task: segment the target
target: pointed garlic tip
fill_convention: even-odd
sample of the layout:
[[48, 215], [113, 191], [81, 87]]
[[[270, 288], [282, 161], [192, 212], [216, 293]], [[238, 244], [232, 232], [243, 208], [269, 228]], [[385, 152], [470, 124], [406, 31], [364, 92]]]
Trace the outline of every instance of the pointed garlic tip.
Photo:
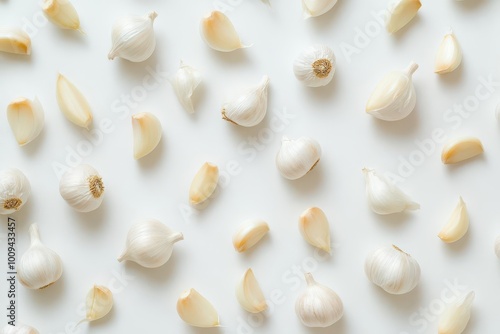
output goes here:
[[316, 17], [324, 14], [331, 10], [337, 2], [337, 0], [302, 0], [303, 16], [305, 19], [311, 17]]
[[443, 242], [447, 243], [451, 243], [455, 242], [459, 240], [465, 235], [468, 230], [469, 226], [469, 219], [467, 210], [466, 205], [460, 196], [459, 202], [454, 209], [447, 223], [439, 233], [438, 236]]
[[19, 325], [19, 324], [15, 326], [7, 325], [0, 331], [1, 334], [39, 334], [39, 331], [34, 328], [30, 326], [24, 325]]
[[276, 157], [276, 165], [281, 175], [290, 180], [295, 180], [304, 176], [313, 169], [318, 164], [321, 157], [322, 150], [318, 142], [312, 138], [306, 137], [301, 137], [295, 140], [291, 140], [285, 137], [284, 137]]
[[314, 45], [304, 50], [295, 60], [293, 66], [293, 70], [296, 78], [306, 86], [311, 87], [319, 87], [324, 86], [331, 82], [336, 68], [336, 58], [332, 49], [324, 45]]
[[478, 138], [472, 137], [463, 137], [459, 138], [456, 138], [449, 141], [445, 144], [442, 150], [441, 159], [444, 164], [455, 164], [474, 157], [484, 152], [483, 146], [481, 142]]
[[192, 205], [198, 205], [204, 202], [212, 195], [216, 188], [218, 184], [219, 176], [219, 170], [217, 166], [209, 162], [205, 162], [202, 166], [198, 171], [192, 181], [189, 191], [189, 200]]
[[56, 92], [58, 104], [61, 110], [68, 120], [81, 127], [88, 129], [92, 123], [93, 115], [87, 100], [74, 84], [61, 74], [58, 74]]
[[259, 220], [248, 220], [243, 223], [238, 229], [234, 235], [232, 240], [235, 250], [239, 252], [243, 252], [247, 250], [255, 245], [268, 233], [269, 229], [269, 225], [265, 221]]
[[158, 146], [162, 136], [162, 129], [161, 124], [157, 117], [150, 113], [146, 112], [136, 114], [132, 115], [132, 123], [134, 143], [134, 157], [136, 160], [140, 159], [149, 154]]
[[80, 30], [80, 22], [79, 17], [72, 3], [68, 0], [43, 0], [42, 5], [42, 9], [46, 17], [54, 24], [63, 29]]
[[26, 176], [18, 169], [10, 168], [11, 169], [0, 170], [0, 214], [4, 215], [13, 213], [20, 210], [28, 201], [31, 191], [30, 183]]
[[441, 316], [439, 320], [438, 331], [439, 334], [461, 334], [465, 329], [470, 319], [473, 300], [474, 300], [475, 294], [473, 291], [467, 292], [469, 293], [464, 294], [449, 304]]
[[306, 241], [310, 244], [326, 252], [330, 253], [331, 249], [330, 240], [330, 230], [328, 221], [326, 216], [324, 212], [319, 208], [315, 207], [311, 207], [302, 213], [299, 219], [299, 229], [301, 234]]
[[31, 55], [31, 40], [28, 34], [22, 30], [18, 28], [4, 28], [0, 27], [0, 52], [4, 52], [16, 54], [27, 55]]
[[200, 27], [201, 36], [208, 46], [215, 50], [223, 52], [230, 52], [238, 49], [245, 48], [240, 39], [232, 23], [226, 15], [219, 11], [214, 11], [202, 19]]
[[201, 73], [197, 70], [181, 61], [180, 63], [180, 67], [173, 78], [169, 80], [180, 103], [183, 107], [188, 113], [194, 113], [194, 109], [192, 99], [194, 92], [202, 80]]
[[87, 321], [91, 322], [102, 318], [106, 316], [111, 310], [113, 306], [113, 296], [111, 291], [107, 288], [103, 286], [95, 285], [89, 290], [86, 299], [86, 317], [83, 321]]
[[36, 98], [32, 101], [26, 98], [22, 97], [16, 99], [9, 104], [7, 108], [7, 118], [12, 131], [19, 145], [23, 146], [31, 142], [39, 135], [43, 128], [44, 124], [44, 111], [38, 99]]
[[397, 0], [389, 9], [389, 13], [388, 18], [386, 24], [387, 31], [390, 33], [395, 33], [409, 23], [416, 15], [421, 6], [420, 0]]
[[62, 198], [75, 210], [79, 212], [90, 212], [98, 209], [101, 205], [104, 199], [105, 187], [102, 178], [97, 170], [89, 165], [83, 164], [75, 167], [65, 172], [62, 176], [59, 185], [59, 190]]
[[249, 268], [245, 273], [239, 283], [236, 289], [236, 293], [237, 299], [241, 306], [247, 311], [251, 313], [258, 313], [263, 311], [267, 309], [267, 304], [266, 300], [257, 280], [256, 279], [252, 270]]
[[220, 325], [218, 313], [212, 304], [204, 297], [195, 290], [192, 287], [191, 289], [184, 291], [180, 296], [177, 302], [177, 311], [181, 319], [189, 325], [197, 327], [217, 327]]
[[442, 74], [449, 73], [453, 71], [458, 68], [461, 63], [462, 59], [462, 54], [461, 49], [457, 40], [451, 29], [444, 37], [442, 41], [438, 50], [435, 62], [435, 73]]

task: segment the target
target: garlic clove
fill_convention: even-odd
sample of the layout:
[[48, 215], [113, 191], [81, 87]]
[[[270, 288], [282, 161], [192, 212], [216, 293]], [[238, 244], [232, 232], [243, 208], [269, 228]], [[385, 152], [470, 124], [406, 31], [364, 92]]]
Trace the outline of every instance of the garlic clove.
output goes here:
[[82, 321], [87, 321], [91, 322], [102, 318], [106, 316], [111, 310], [113, 306], [113, 296], [111, 291], [107, 288], [103, 286], [94, 285], [87, 294], [86, 299], [86, 318]]
[[465, 235], [468, 230], [469, 226], [469, 219], [467, 210], [466, 205], [460, 196], [459, 202], [453, 211], [447, 223], [439, 233], [438, 236], [440, 239], [446, 243], [451, 243], [455, 242], [459, 240]]
[[303, 14], [304, 18], [315, 17], [322, 15], [331, 10], [337, 2], [337, 0], [302, 0]]
[[266, 74], [257, 86], [248, 89], [239, 95], [223, 105], [221, 113], [223, 119], [234, 124], [246, 127], [251, 127], [260, 123], [264, 118], [267, 112], [267, 103], [269, 78]]
[[150, 113], [142, 112], [132, 116], [132, 122], [134, 142], [134, 157], [136, 160], [140, 159], [149, 154], [158, 146], [162, 136], [162, 129], [161, 124], [157, 117]]
[[20, 210], [28, 201], [31, 191], [30, 181], [27, 178], [20, 170], [11, 168], [11, 169], [0, 170], [0, 214], [4, 215], [13, 213]]
[[267, 223], [261, 220], [248, 220], [241, 225], [238, 230], [233, 236], [233, 245], [236, 251], [240, 252], [244, 252], [258, 243], [269, 231], [269, 227]]
[[330, 233], [329, 224], [326, 216], [321, 209], [316, 207], [312, 207], [304, 211], [301, 215], [299, 221], [299, 228], [300, 232], [306, 241], [313, 246], [323, 250], [326, 252], [330, 253], [331, 249], [330, 240]]
[[93, 115], [90, 107], [86, 99], [80, 91], [65, 77], [61, 74], [59, 74], [57, 80], [56, 94], [59, 107], [68, 120], [77, 125], [84, 128], [89, 129], [93, 119]]
[[197, 70], [181, 61], [179, 70], [176, 72], [175, 76], [171, 79], [171, 83], [175, 93], [179, 101], [185, 110], [190, 113], [194, 113], [194, 109], [192, 101], [192, 96], [195, 90], [201, 81], [201, 73]]
[[241, 306], [247, 311], [251, 313], [258, 313], [263, 311], [267, 309], [267, 304], [266, 300], [257, 280], [256, 279], [252, 270], [253, 269], [248, 269], [243, 276], [240, 282], [237, 287], [236, 292], [237, 299]]
[[191, 289], [184, 291], [179, 298], [177, 302], [177, 311], [181, 319], [190, 325], [197, 327], [217, 327], [220, 325], [218, 313], [211, 303], [194, 289], [192, 287]]
[[420, 0], [397, 0], [389, 9], [389, 15], [386, 24], [387, 31], [390, 33], [394, 33], [401, 29], [413, 19], [416, 15], [421, 6]]
[[498, 258], [500, 258], [500, 236], [498, 236], [495, 240], [494, 249], [495, 253]]
[[78, 14], [72, 4], [69, 0], [43, 0], [42, 5], [42, 9], [46, 17], [54, 24], [61, 28], [66, 29], [77, 30], [81, 31], [80, 26], [80, 22]]
[[458, 163], [463, 161], [474, 157], [484, 152], [484, 149], [481, 142], [478, 138], [472, 137], [462, 137], [460, 138], [453, 139], [446, 143], [442, 150], [441, 159], [444, 164], [451, 164]]
[[288, 179], [293, 180], [301, 178], [313, 169], [318, 163], [321, 157], [321, 148], [318, 142], [308, 137], [301, 137], [295, 140], [289, 139], [287, 137], [283, 137], [280, 149], [276, 157], [276, 165], [282, 176]]
[[228, 52], [247, 47], [242, 44], [238, 34], [235, 29], [232, 23], [226, 15], [219, 11], [214, 11], [202, 19], [200, 27], [200, 30], [202, 38], [208, 46], [215, 50], [223, 52]]
[[321, 45], [316, 45], [308, 48], [301, 53], [295, 60], [293, 66], [294, 73], [297, 79], [302, 82], [305, 86], [312, 87], [319, 87], [324, 86], [331, 82], [336, 68], [336, 58], [332, 49], [327, 46]]
[[438, 331], [439, 334], [461, 334], [465, 329], [470, 319], [472, 304], [475, 297], [475, 292], [471, 291], [463, 295], [449, 305], [441, 316], [439, 320]]
[[90, 212], [99, 208], [103, 201], [105, 189], [102, 178], [98, 172], [91, 166], [83, 164], [71, 169], [64, 173], [60, 180], [59, 189], [62, 198], [74, 209], [79, 212]]
[[194, 205], [198, 205], [202, 203], [208, 199], [212, 195], [216, 188], [218, 183], [219, 175], [219, 170], [217, 166], [206, 161], [198, 171], [192, 181], [189, 192], [189, 197], [190, 203]]
[[458, 68], [461, 63], [462, 59], [462, 53], [456, 38], [451, 29], [444, 37], [438, 50], [435, 62], [435, 73], [442, 74], [449, 73], [453, 71]]
[[31, 55], [31, 40], [28, 34], [22, 30], [18, 28], [0, 28], [0, 52], [4, 52], [16, 54], [27, 55]]
[[43, 128], [44, 124], [44, 111], [38, 99], [36, 98], [32, 101], [26, 98], [17, 98], [8, 105], [7, 110], [7, 118], [12, 131], [19, 145], [23, 146], [31, 142], [39, 135]]
[[25, 325], [15, 325], [17, 326], [6, 325], [0, 332], [0, 334], [39, 334], [39, 331], [32, 327]]

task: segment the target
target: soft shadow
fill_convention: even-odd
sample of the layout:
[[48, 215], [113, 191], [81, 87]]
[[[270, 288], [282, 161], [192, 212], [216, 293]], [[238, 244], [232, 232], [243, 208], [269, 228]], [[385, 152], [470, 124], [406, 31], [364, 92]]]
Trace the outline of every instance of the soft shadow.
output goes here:
[[[336, 89], [339, 81], [342, 82], [342, 79], [337, 78], [342, 75], [336, 70], [333, 77], [331, 82], [324, 86], [318, 87], [307, 87], [303, 90], [308, 97], [306, 98], [316, 101], [331, 102], [337, 99], [336, 93], [337, 95], [338, 90]], [[328, 107], [324, 109], [330, 110]]]
[[30, 302], [40, 308], [45, 309], [49, 308], [56, 305], [60, 304], [60, 300], [65, 293], [65, 286], [64, 275], [62, 275], [61, 278], [52, 285], [46, 288], [39, 290], [24, 289], [23, 293], [25, 293]]
[[9, 53], [5, 52], [0, 52], [0, 61], [1, 59], [3, 64], [4, 60], [9, 62], [27, 63], [31, 63], [32, 61], [33, 54], [29, 55], [25, 55]]
[[395, 38], [392, 39], [397, 43], [400, 43], [403, 38], [405, 38], [406, 33], [408, 29], [418, 29], [412, 27], [417, 25], [422, 24], [422, 19], [421, 14], [417, 14], [411, 21], [399, 30], [391, 35]]
[[162, 160], [164, 147], [166, 138], [162, 135], [162, 138], [155, 149], [152, 152], [145, 156], [139, 159], [137, 162], [141, 169], [148, 170], [150, 170], [154, 168], [158, 168], [160, 165], [160, 161]]
[[420, 307], [422, 303], [422, 290], [420, 285], [417, 285], [413, 290], [408, 293], [400, 295], [396, 295], [390, 294], [386, 292], [381, 288], [373, 284], [372, 283], [372, 288], [375, 289], [377, 296], [380, 300], [385, 301], [384, 305], [381, 307], [387, 307], [391, 309], [394, 313], [403, 316], [408, 316]]
[[400, 228], [406, 225], [403, 225], [410, 219], [411, 219], [414, 214], [413, 211], [405, 211], [397, 213], [385, 215], [380, 215], [370, 210], [372, 215], [374, 219], [385, 224]]
[[66, 210], [70, 211], [69, 215], [82, 227], [88, 231], [92, 233], [98, 233], [102, 226], [105, 222], [108, 217], [109, 211], [108, 207], [107, 202], [104, 197], [103, 202], [99, 208], [93, 211], [85, 213], [83, 212], [78, 212], [73, 209], [68, 205], [66, 205]]
[[[131, 82], [135, 82], [137, 85], [141, 85], [144, 77], [148, 72], [146, 68], [156, 69], [158, 64], [162, 64], [158, 59], [164, 59], [164, 57], [161, 53], [161, 48], [155, 48], [155, 50], [151, 56], [145, 61], [141, 62], [133, 62], [117, 57], [109, 62], [116, 62], [120, 68], [120, 75], [127, 76], [130, 78]], [[161, 43], [158, 39], [157, 44]], [[160, 69], [165, 70], [162, 66]]]
[[465, 10], [475, 10], [489, 1], [485, 0], [466, 0], [464, 1], [454, 1], [454, 4], [456, 4], [458, 8], [459, 7], [463, 8]]
[[342, 9], [346, 1], [341, 0], [337, 2], [331, 10], [324, 14], [316, 17], [311, 17], [303, 20], [305, 21], [305, 24], [309, 24], [315, 29], [320, 32], [328, 31], [332, 29], [332, 25], [339, 22], [340, 15], [345, 14]]
[[458, 163], [451, 164], [447, 164], [446, 167], [448, 173], [457, 173], [462, 167], [462, 166], [470, 164], [485, 164], [487, 160], [487, 155], [483, 153], [479, 155], [466, 160], [462, 161]]
[[384, 134], [387, 134], [395, 136], [402, 136], [406, 137], [411, 135], [417, 131], [419, 127], [420, 123], [420, 112], [418, 102], [413, 111], [405, 118], [401, 120], [397, 121], [386, 121], [378, 119], [372, 116], [375, 128]]
[[174, 249], [173, 253], [167, 263], [163, 265], [158, 268], [146, 268], [132, 261], [126, 261], [122, 262], [125, 267], [126, 273], [134, 277], [138, 277], [140, 282], [145, 282], [161, 284], [168, 282], [169, 278], [175, 273], [176, 269], [180, 264], [181, 259], [182, 255], [182, 249]]
[[323, 178], [324, 170], [320, 159], [318, 164], [310, 171], [304, 176], [297, 180], [288, 180], [282, 177], [283, 182], [286, 182], [287, 188], [292, 190], [301, 195], [306, 195], [317, 192], [317, 188], [323, 183], [324, 176]]
[[435, 74], [439, 76], [439, 81], [447, 85], [458, 85], [462, 81], [464, 70], [463, 71], [464, 64], [462, 59], [462, 62], [459, 67], [452, 72], [451, 73], [441, 74]]
[[58, 35], [58, 40], [65, 44], [73, 44], [73, 46], [78, 44], [83, 45], [88, 45], [88, 35], [84, 32], [66, 29], [62, 29], [55, 26], [56, 25], [51, 25], [52, 27], [53, 33]]
[[[307, 332], [309, 333], [320, 334], [345, 334], [349, 333], [348, 328], [347, 320], [345, 316], [343, 316], [339, 321], [331, 326], [324, 328], [308, 328]], [[307, 328], [305, 327], [302, 325], [303, 328]]]
[[[207, 52], [208, 56], [214, 61], [225, 67], [230, 66], [234, 66], [243, 65], [247, 66], [251, 61], [248, 55], [248, 52], [246, 52], [246, 48], [242, 48], [244, 49], [240, 49], [230, 52], [222, 52], [211, 49]], [[254, 44], [249, 44], [252, 45]]]
[[186, 330], [188, 333], [199, 334], [217, 334], [222, 333], [224, 326], [211, 328], [201, 328], [190, 326], [185, 326]]

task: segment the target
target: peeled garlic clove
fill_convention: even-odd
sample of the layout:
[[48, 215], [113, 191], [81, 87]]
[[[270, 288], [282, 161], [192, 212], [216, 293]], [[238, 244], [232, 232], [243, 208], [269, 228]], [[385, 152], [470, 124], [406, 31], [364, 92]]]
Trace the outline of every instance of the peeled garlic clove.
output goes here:
[[484, 152], [484, 150], [481, 142], [478, 138], [472, 137], [463, 137], [461, 138], [454, 139], [446, 143], [442, 150], [441, 159], [444, 164], [451, 164], [458, 163], [463, 161], [474, 157]]
[[337, 0], [302, 0], [303, 14], [304, 18], [315, 17], [319, 16], [327, 12], [332, 9], [337, 2]]
[[39, 334], [39, 331], [32, 327], [24, 325], [10, 326], [12, 325], [7, 325], [1, 330], [0, 334]]
[[0, 27], [0, 52], [4, 52], [16, 54], [29, 55], [31, 54], [31, 40], [28, 34], [22, 30], [18, 28], [4, 28]]
[[142, 112], [132, 116], [132, 122], [134, 142], [134, 158], [137, 160], [151, 153], [158, 145], [162, 136], [162, 129], [161, 124], [157, 117], [150, 113]]
[[124, 17], [116, 21], [112, 29], [112, 47], [108, 55], [108, 59], [112, 60], [117, 57], [133, 62], [141, 62], [147, 60], [154, 52], [156, 45], [156, 40], [153, 25], [154, 21], [158, 14], [154, 11], [144, 16], [130, 16]]
[[306, 241], [313, 246], [323, 250], [326, 252], [330, 253], [331, 249], [330, 242], [330, 233], [329, 224], [326, 216], [321, 209], [316, 207], [312, 207], [303, 212], [300, 217], [299, 222], [299, 228], [300, 232]]
[[57, 80], [57, 87], [56, 91], [58, 104], [61, 110], [68, 120], [81, 127], [88, 129], [92, 123], [93, 117], [91, 109], [86, 99], [80, 91], [67, 78], [60, 74], [59, 73]]
[[303, 51], [295, 60], [293, 66], [294, 73], [297, 79], [305, 85], [309, 87], [317, 87], [324, 86], [331, 82], [336, 68], [336, 58], [332, 49], [323, 45], [315, 45]]
[[58, 254], [41, 243], [37, 224], [32, 224], [29, 229], [31, 243], [30, 247], [22, 256], [18, 266], [18, 278], [20, 283], [28, 289], [43, 289], [55, 283], [61, 276], [63, 272], [62, 261]]
[[251, 313], [258, 313], [263, 311], [267, 309], [267, 304], [263, 293], [253, 273], [252, 269], [248, 269], [243, 276], [240, 282], [237, 287], [236, 292], [237, 299], [241, 306], [247, 311]]
[[223, 119], [237, 125], [248, 127], [254, 126], [260, 123], [264, 118], [267, 112], [267, 103], [269, 78], [266, 74], [257, 86], [251, 88], [243, 92], [238, 96], [234, 98], [229, 102], [223, 105], [221, 114]]
[[288, 179], [293, 180], [301, 178], [314, 168], [318, 163], [321, 157], [321, 148], [318, 142], [308, 137], [301, 137], [295, 140], [289, 139], [287, 137], [283, 137], [280, 149], [276, 157], [276, 165], [282, 176]]
[[192, 100], [192, 96], [195, 90], [201, 81], [201, 73], [197, 70], [181, 61], [179, 70], [177, 71], [176, 75], [172, 78], [171, 83], [175, 93], [179, 101], [185, 110], [190, 113], [194, 113], [194, 110]]
[[421, 273], [419, 264], [415, 259], [396, 246], [384, 246], [370, 253], [366, 259], [364, 269], [366, 275], [371, 282], [380, 287], [390, 294], [404, 294], [409, 292], [415, 288], [419, 282]]
[[453, 211], [447, 223], [439, 233], [438, 236], [440, 239], [446, 243], [452, 243], [461, 239], [465, 235], [468, 230], [469, 224], [469, 219], [466, 206], [463, 200], [460, 196], [459, 202]]
[[241, 225], [238, 230], [233, 236], [233, 245], [236, 251], [243, 252], [252, 247], [256, 244], [266, 235], [269, 230], [269, 227], [267, 223], [261, 220], [248, 220]]
[[113, 306], [113, 297], [111, 291], [107, 288], [103, 286], [94, 285], [90, 290], [87, 295], [86, 300], [86, 317], [83, 321], [87, 321], [91, 322], [102, 318], [106, 316], [111, 310]]
[[42, 5], [42, 9], [46, 17], [54, 24], [64, 29], [80, 30], [80, 22], [78, 14], [72, 4], [69, 0], [43, 0]]
[[0, 171], [0, 214], [10, 214], [20, 210], [27, 202], [31, 193], [31, 188], [29, 180], [27, 178], [20, 170], [11, 168]]
[[451, 30], [444, 36], [438, 51], [435, 63], [435, 73], [442, 74], [449, 73], [453, 71], [458, 68], [461, 63], [462, 59], [462, 53], [456, 37]]
[[174, 244], [179, 241], [184, 239], [182, 233], [175, 232], [159, 221], [154, 219], [150, 219], [136, 224], [131, 227], [127, 235], [126, 246], [124, 251], [118, 259], [119, 263], [126, 260], [135, 262], [144, 267], [149, 268], [156, 268], [165, 264], [170, 258], [172, 254]]
[[316, 282], [311, 273], [306, 273], [305, 277], [307, 284], [307, 289], [296, 299], [295, 310], [297, 315], [304, 325], [310, 327], [327, 327], [332, 325], [341, 319], [343, 315], [344, 309], [342, 301], [338, 295], [331, 289]]
[[394, 33], [401, 29], [413, 19], [416, 15], [421, 6], [420, 0], [397, 0], [389, 9], [389, 15], [386, 24], [387, 31], [390, 33]]
[[44, 124], [44, 113], [43, 108], [37, 98], [32, 101], [26, 98], [17, 98], [8, 105], [7, 110], [7, 118], [12, 131], [19, 145], [23, 146], [31, 142], [39, 135], [43, 128]]
[[181, 319], [190, 325], [197, 327], [216, 327], [220, 326], [218, 313], [211, 303], [194, 289], [192, 287], [191, 289], [184, 291], [179, 298], [177, 302], [177, 311]]
[[363, 172], [365, 176], [366, 184], [366, 194], [369, 206], [373, 212], [382, 215], [397, 213], [410, 210], [416, 210], [420, 208], [419, 204], [413, 201], [403, 192], [396, 186], [386, 179], [383, 175], [379, 175], [375, 170], [364, 168]]
[[212, 195], [216, 188], [218, 183], [219, 175], [219, 170], [217, 166], [208, 162], [205, 162], [196, 174], [191, 184], [189, 192], [189, 197], [190, 203], [194, 205], [198, 205], [202, 203], [208, 199]]
[[246, 47], [241, 42], [239, 36], [232, 23], [226, 15], [219, 11], [214, 11], [202, 19], [200, 27], [201, 36], [208, 46], [215, 50], [223, 52], [229, 52]]
[[90, 212], [99, 208], [103, 201], [105, 189], [102, 179], [98, 172], [91, 166], [83, 164], [65, 172], [61, 178], [59, 186], [60, 193], [64, 200], [74, 209], [79, 212]]
[[465, 329], [470, 319], [472, 304], [475, 297], [475, 292], [471, 291], [461, 296], [456, 300], [450, 304], [441, 316], [439, 320], [438, 331], [439, 334], [461, 334]]

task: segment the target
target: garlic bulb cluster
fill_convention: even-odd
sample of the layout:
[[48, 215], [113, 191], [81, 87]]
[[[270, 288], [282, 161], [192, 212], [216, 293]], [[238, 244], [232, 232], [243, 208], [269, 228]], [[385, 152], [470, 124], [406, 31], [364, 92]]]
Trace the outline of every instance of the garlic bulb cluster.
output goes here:
[[462, 53], [460, 47], [456, 38], [451, 29], [444, 37], [438, 50], [435, 62], [435, 73], [442, 74], [449, 73], [453, 71], [458, 68], [461, 63], [462, 59]]
[[162, 136], [162, 127], [158, 118], [151, 113], [143, 112], [132, 115], [132, 123], [134, 143], [133, 149], [134, 153], [134, 158], [137, 160], [142, 158], [149, 154], [157, 147], [161, 140]]
[[175, 93], [179, 101], [185, 110], [189, 113], [194, 113], [194, 109], [192, 101], [192, 96], [195, 90], [202, 80], [201, 73], [197, 70], [181, 61], [179, 70], [176, 72], [175, 76], [171, 79], [171, 83]]
[[59, 74], [57, 80], [56, 94], [59, 107], [67, 119], [78, 126], [89, 129], [93, 119], [92, 111], [88, 102], [82, 93], [77, 88], [74, 84], [61, 74]]
[[237, 286], [236, 291], [236, 296], [238, 301], [243, 308], [247, 311], [251, 313], [258, 313], [266, 310], [268, 306], [266, 300], [257, 280], [256, 279], [252, 269], [248, 269], [245, 273]]
[[72, 208], [79, 212], [90, 212], [99, 208], [103, 201], [105, 189], [102, 179], [98, 172], [91, 166], [83, 164], [69, 170], [65, 172], [61, 178], [59, 186], [59, 190], [62, 197]]
[[126, 245], [125, 249], [118, 259], [119, 262], [126, 261], [133, 261], [146, 268], [156, 268], [165, 264], [170, 258], [172, 254], [174, 244], [184, 238], [182, 233], [172, 231], [169, 227], [154, 219], [149, 219], [136, 224], [131, 227], [127, 235]]
[[404, 294], [409, 292], [415, 288], [419, 282], [421, 273], [419, 264], [415, 259], [395, 245], [381, 247], [369, 254], [365, 261], [364, 269], [366, 275], [371, 282], [380, 287], [390, 294]]
[[218, 313], [212, 304], [192, 287], [191, 289], [184, 291], [180, 296], [177, 302], [177, 310], [178, 314], [183, 321], [192, 326], [205, 328], [210, 327], [217, 327], [220, 325]]
[[343, 315], [344, 309], [342, 301], [338, 295], [331, 289], [316, 282], [311, 273], [306, 273], [305, 277], [307, 284], [306, 290], [296, 299], [295, 310], [297, 315], [303, 324], [308, 327], [329, 327], [341, 319]]
[[379, 119], [387, 121], [397, 121], [405, 118], [412, 112], [416, 104], [416, 93], [413, 85], [412, 78], [413, 73], [418, 69], [418, 65], [412, 61], [405, 71], [393, 71], [386, 75], [378, 84], [368, 100], [366, 107], [366, 112], [371, 115]]
[[0, 27], [0, 52], [13, 53], [13, 54], [30, 55], [31, 53], [31, 39], [27, 33], [22, 30], [18, 28], [8, 28]]
[[324, 45], [316, 45], [308, 48], [301, 53], [295, 60], [293, 66], [294, 73], [297, 79], [302, 82], [305, 86], [312, 87], [319, 87], [324, 86], [331, 82], [336, 68], [336, 58], [332, 49]]
[[59, 27], [64, 29], [79, 30], [81, 31], [80, 26], [80, 20], [76, 10], [72, 4], [69, 0], [43, 0], [42, 5], [42, 9], [44, 13], [48, 20]]
[[394, 33], [398, 31], [410, 22], [416, 15], [421, 6], [420, 0], [396, 0], [389, 9], [389, 15], [386, 22], [386, 28], [389, 33]]
[[157, 16], [157, 13], [153, 11], [147, 15], [141, 16], [129, 16], [121, 18], [114, 23], [112, 30], [112, 46], [107, 58], [111, 60], [117, 57], [133, 62], [141, 62], [147, 60], [154, 52], [156, 45], [156, 41], [153, 24]]
[[239, 95], [223, 105], [221, 113], [223, 119], [234, 124], [246, 127], [251, 127], [260, 123], [264, 118], [267, 112], [267, 104], [268, 92], [269, 78], [266, 74], [257, 86], [250, 88], [240, 93]]
[[52, 250], [48, 248], [41, 242], [40, 238], [38, 225], [36, 223], [31, 225], [29, 229], [31, 244], [29, 248], [22, 256], [18, 266], [18, 278], [20, 283], [28, 289], [43, 289], [55, 283], [61, 276], [63, 272], [62, 260], [58, 254]]
[[269, 231], [269, 225], [265, 221], [259, 220], [248, 220], [241, 225], [233, 236], [232, 242], [235, 250], [241, 253], [256, 245]]
[[453, 164], [461, 162], [472, 158], [483, 153], [484, 151], [483, 145], [479, 139], [474, 137], [460, 137], [448, 141], [444, 146], [442, 150], [441, 159], [444, 164]]
[[189, 191], [189, 200], [192, 205], [199, 205], [206, 201], [214, 192], [217, 187], [219, 178], [219, 170], [217, 166], [206, 161], [198, 171], [192, 181]]
[[337, 2], [337, 0], [302, 0], [303, 14], [304, 18], [315, 17], [322, 15], [331, 10]]
[[371, 210], [376, 213], [382, 215], [397, 213], [410, 210], [416, 210], [420, 208], [419, 204], [411, 200], [408, 195], [401, 191], [398, 187], [393, 184], [382, 175], [378, 174], [375, 170], [364, 168], [363, 171], [366, 183], [366, 196]]
[[19, 145], [23, 146], [34, 140], [41, 132], [44, 126], [44, 111], [42, 106], [38, 99], [36, 98], [32, 101], [26, 98], [17, 98], [8, 105], [7, 110], [7, 118], [12, 131]]
[[466, 206], [461, 196], [459, 202], [453, 211], [447, 223], [439, 233], [438, 236], [440, 239], [446, 243], [451, 243], [455, 242], [459, 240], [465, 235], [468, 230], [469, 226], [469, 219]]
[[287, 137], [283, 137], [280, 149], [276, 157], [276, 165], [282, 176], [288, 179], [293, 180], [301, 178], [314, 168], [318, 163], [321, 157], [321, 148], [318, 142], [308, 137], [301, 137], [295, 140], [289, 139]]
[[27, 202], [31, 193], [31, 188], [29, 180], [27, 178], [20, 170], [12, 168], [0, 171], [0, 214], [11, 214], [21, 209]]
[[228, 52], [247, 47], [242, 44], [241, 40], [232, 23], [226, 15], [219, 11], [214, 11], [202, 19], [200, 26], [200, 31], [202, 38], [209, 47], [215, 50], [223, 52]]
[[17, 325], [15, 326], [7, 325], [1, 330], [0, 334], [39, 334], [39, 331], [32, 327], [25, 325]]
[[438, 328], [438, 334], [461, 334], [465, 329], [470, 319], [472, 306], [475, 297], [475, 293], [471, 291], [465, 294], [464, 294], [454, 301], [445, 309], [444, 313], [440, 316]]
[[91, 322], [102, 318], [106, 316], [111, 310], [113, 306], [113, 299], [112, 292], [107, 288], [103, 286], [95, 285], [87, 292], [86, 301], [86, 318], [80, 322], [87, 321]]
[[330, 240], [330, 230], [328, 221], [326, 216], [324, 212], [319, 208], [315, 207], [311, 207], [303, 212], [300, 217], [299, 222], [299, 229], [301, 234], [308, 243], [326, 252], [330, 253], [331, 249]]

